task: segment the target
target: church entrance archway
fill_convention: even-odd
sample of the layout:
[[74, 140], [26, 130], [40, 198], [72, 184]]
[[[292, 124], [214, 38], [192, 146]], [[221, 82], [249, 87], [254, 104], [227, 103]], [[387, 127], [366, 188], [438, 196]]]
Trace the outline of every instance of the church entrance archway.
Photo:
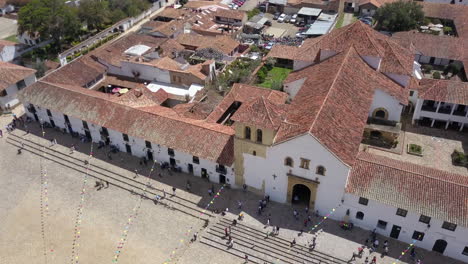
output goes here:
[[306, 186], [302, 184], [297, 184], [293, 186], [292, 201], [290, 201], [294, 204], [303, 204], [308, 206], [310, 202], [311, 192], [311, 190]]

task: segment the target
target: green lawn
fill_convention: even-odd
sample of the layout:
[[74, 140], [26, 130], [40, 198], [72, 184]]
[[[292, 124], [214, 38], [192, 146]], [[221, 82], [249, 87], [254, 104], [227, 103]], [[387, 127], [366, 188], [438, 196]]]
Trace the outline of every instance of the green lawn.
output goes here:
[[290, 69], [277, 67], [273, 67], [268, 73], [266, 77], [264, 82], [260, 83], [259, 86], [267, 88], [272, 88], [272, 84], [276, 82], [278, 83], [282, 83], [283, 81], [288, 75], [292, 70]]
[[12, 35], [4, 39], [6, 40], [18, 43], [19, 42], [16, 36], [17, 35]]
[[335, 28], [337, 29], [342, 27], [344, 20], [344, 13], [345, 12], [341, 13], [336, 24], [335, 23]]

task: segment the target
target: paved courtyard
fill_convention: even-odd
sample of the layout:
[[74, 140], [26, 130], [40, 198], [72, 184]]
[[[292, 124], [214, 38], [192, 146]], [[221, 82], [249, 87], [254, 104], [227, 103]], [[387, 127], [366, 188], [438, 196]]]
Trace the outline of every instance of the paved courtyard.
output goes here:
[[[124, 153], [113, 154], [111, 161], [106, 156], [108, 149], [93, 149], [94, 158], [90, 160], [89, 172], [85, 163], [91, 148], [89, 143], [81, 143], [77, 139], [50, 129], [45, 130], [45, 139], [40, 138], [41, 130], [36, 123], [28, 124], [29, 135], [22, 126], [8, 136], [3, 128], [13, 118], [5, 115], [0, 117], [0, 126], [5, 135], [0, 140], [0, 218], [3, 222], [0, 226], [0, 263], [46, 263], [63, 263], [70, 262], [73, 257], [81, 263], [110, 263], [120, 250], [119, 263], [221, 263], [226, 264], [243, 263], [243, 251], [252, 254], [253, 263], [264, 263], [254, 259], [262, 257], [257, 252], [258, 245], [271, 240], [251, 237], [257, 247], [246, 248], [239, 243], [229, 250], [224, 246], [213, 247], [207, 238], [222, 241], [218, 234], [221, 226], [229, 222], [241, 211], [237, 209], [237, 200], [242, 201], [245, 218], [239, 226], [253, 234], [265, 232], [264, 226], [267, 216], [271, 213], [271, 224], [280, 226], [281, 230], [277, 244], [285, 245], [295, 237], [299, 247], [317, 235], [316, 253], [347, 261], [368, 236], [370, 232], [356, 228], [351, 231], [340, 230], [336, 221], [326, 219], [313, 234], [298, 235], [298, 231], [303, 228], [303, 221], [293, 220], [291, 206], [271, 202], [260, 217], [255, 213], [259, 197], [251, 193], [239, 190], [223, 189], [218, 197], [212, 200], [207, 191], [212, 185], [217, 191], [222, 187], [190, 175], [171, 173], [155, 168], [150, 179], [142, 175], [149, 175], [151, 165], [140, 165], [139, 160]], [[381, 258], [380, 253], [374, 253], [378, 258], [378, 263], [392, 264], [407, 246], [394, 240], [378, 236], [381, 241], [388, 239], [390, 243], [390, 256]], [[423, 259], [423, 264], [458, 264], [462, 263], [418, 248], [418, 256]], [[40, 162], [47, 171], [47, 195], [41, 191]], [[97, 191], [93, 186], [98, 179], [109, 182], [110, 186]], [[48, 200], [48, 207], [41, 218], [41, 197]], [[152, 199], [156, 194], [163, 196], [164, 189], [167, 197], [156, 205]], [[210, 211], [228, 208], [230, 213], [223, 217]], [[286, 246], [278, 246], [285, 255], [295, 251]], [[199, 239], [194, 243], [188, 243], [194, 232], [199, 232]], [[68, 148], [75, 143], [78, 149], [72, 155]], [[49, 148], [51, 138], [56, 138], [59, 144]], [[84, 187], [83, 202], [81, 198], [85, 175], [90, 175]], [[188, 179], [192, 186], [190, 191], [184, 190]], [[405, 255], [399, 263], [412, 263]], [[312, 222], [317, 224], [323, 217], [313, 217]], [[177, 187], [176, 196], [171, 195], [172, 186]], [[78, 218], [77, 213], [81, 203], [82, 217]], [[22, 154], [18, 155], [17, 150], [24, 144]], [[365, 258], [358, 258], [356, 263], [362, 264]], [[146, 190], [147, 200], [140, 197]], [[140, 175], [134, 178], [136, 168]], [[209, 210], [203, 213], [209, 203]], [[286, 263], [272, 261], [266, 263]], [[287, 263], [306, 263], [290, 261]], [[345, 263], [341, 262], [323, 262], [328, 263]], [[21, 115], [19, 107], [16, 112]], [[74, 241], [75, 234], [79, 239]], [[364, 256], [369, 255], [366, 249]]]
[[17, 21], [12, 19], [1, 17], [0, 18], [0, 39], [4, 39], [10, 36], [18, 34], [17, 33]]

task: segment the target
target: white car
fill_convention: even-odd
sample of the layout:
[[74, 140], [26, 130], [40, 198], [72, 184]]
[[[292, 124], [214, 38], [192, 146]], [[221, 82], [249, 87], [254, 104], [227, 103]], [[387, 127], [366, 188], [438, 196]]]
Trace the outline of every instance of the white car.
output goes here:
[[280, 23], [283, 23], [286, 17], [286, 13], [285, 15], [284, 13], [280, 15], [277, 21]]
[[295, 24], [297, 20], [298, 14], [293, 14], [290, 20], [290, 23]]

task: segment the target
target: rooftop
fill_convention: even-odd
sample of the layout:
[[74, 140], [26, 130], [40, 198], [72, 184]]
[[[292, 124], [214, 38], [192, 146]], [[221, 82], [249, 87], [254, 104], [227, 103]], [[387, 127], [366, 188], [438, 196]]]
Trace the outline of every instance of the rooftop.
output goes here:
[[360, 152], [350, 174], [346, 188], [346, 192], [362, 197], [395, 207], [404, 209], [438, 219], [451, 222], [468, 228], [468, 178], [465, 172], [465, 176], [423, 166], [416, 165], [412, 163], [395, 160], [387, 157], [364, 152]]
[[319, 16], [322, 11], [322, 9], [315, 8], [303, 7], [296, 13], [300, 15], [311, 16]]
[[419, 95], [419, 97], [427, 100], [431, 100], [444, 102], [457, 104], [468, 105], [468, 82], [463, 82], [446, 80], [426, 79], [420, 80], [417, 88]]
[[1, 62], [0, 60], [0, 91], [2, 91], [9, 87], [11, 85], [15, 84], [20, 81], [30, 76], [36, 72], [36, 70], [28, 68], [14, 64], [6, 62]]

